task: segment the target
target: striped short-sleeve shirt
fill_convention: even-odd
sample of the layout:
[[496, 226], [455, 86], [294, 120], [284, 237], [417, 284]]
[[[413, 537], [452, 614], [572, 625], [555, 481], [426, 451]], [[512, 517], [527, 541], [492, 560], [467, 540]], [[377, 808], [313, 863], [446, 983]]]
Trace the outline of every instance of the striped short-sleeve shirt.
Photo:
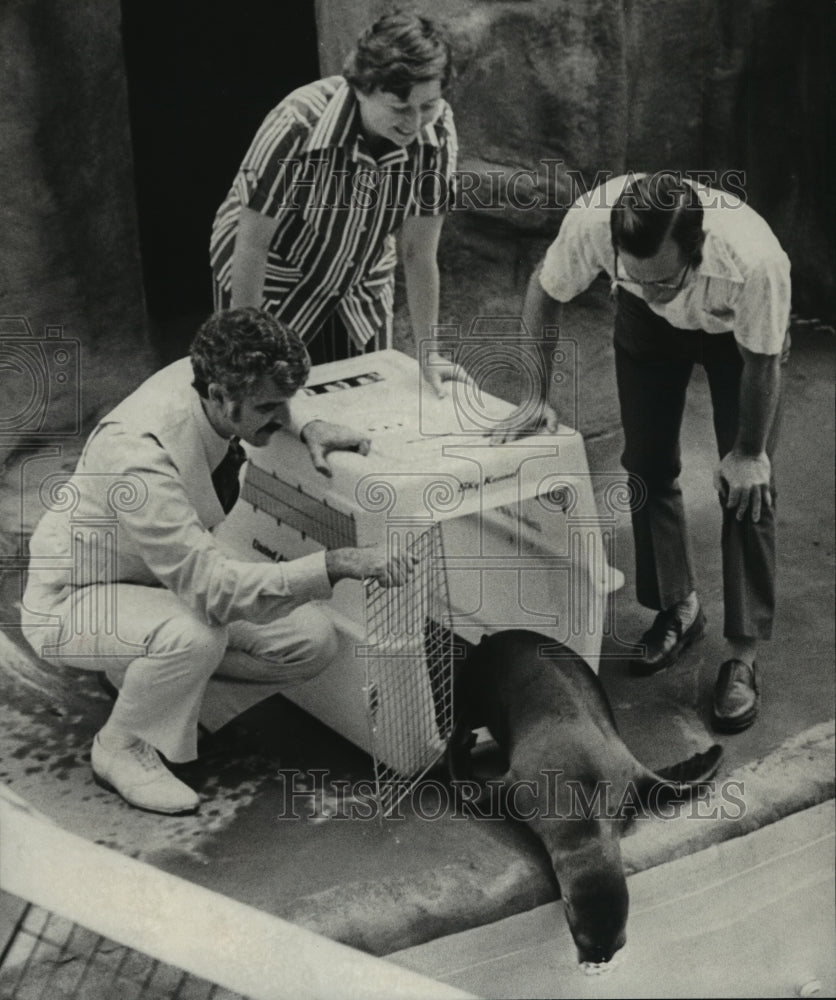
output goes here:
[[231, 264], [241, 206], [279, 219], [266, 264], [263, 308], [285, 320], [303, 339], [310, 340], [334, 311], [340, 316], [354, 342], [361, 347], [389, 324], [394, 304], [395, 233], [407, 217], [444, 214], [452, 203], [457, 147], [452, 112], [446, 101], [437, 120], [422, 130], [418, 139], [406, 148], [394, 148], [377, 159], [371, 155], [360, 126], [359, 105], [344, 77], [334, 76], [295, 90], [269, 113], [257, 133], [239, 169], [228, 196], [216, 214], [209, 248], [218, 306], [230, 304]]

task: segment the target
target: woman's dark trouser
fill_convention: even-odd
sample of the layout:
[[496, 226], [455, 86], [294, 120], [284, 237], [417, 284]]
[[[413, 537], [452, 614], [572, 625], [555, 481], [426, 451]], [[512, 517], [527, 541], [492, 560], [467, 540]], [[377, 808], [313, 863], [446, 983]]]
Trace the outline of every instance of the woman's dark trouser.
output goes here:
[[[625, 441], [622, 465], [643, 484], [631, 514], [635, 547], [637, 600], [644, 606], [661, 611], [684, 599], [695, 587], [690, 558], [684, 509], [678, 480], [681, 464], [679, 437], [688, 383], [695, 363], [702, 364], [708, 377], [718, 451], [721, 458], [731, 450], [738, 432], [740, 376], [744, 365], [732, 333], [717, 334], [677, 329], [652, 311], [644, 301], [619, 288], [615, 328], [616, 375]], [[762, 505], [760, 522], [754, 523], [748, 513], [741, 522], [723, 506], [722, 551], [725, 617], [724, 636], [731, 638], [770, 638], [775, 601], [774, 487], [772, 483], [773, 509]], [[779, 426], [777, 413], [766, 449], [771, 460]]]
[[[323, 324], [321, 328], [313, 333], [306, 341], [306, 346], [313, 365], [343, 360], [376, 350], [381, 336], [376, 334], [363, 348], [357, 347], [352, 340], [345, 325], [335, 312]], [[213, 281], [214, 308], [218, 310], [230, 308], [230, 292]]]
[[318, 331], [305, 343], [313, 365], [347, 359], [376, 350], [378, 337], [374, 337], [371, 341], [362, 348], [358, 348], [352, 340], [344, 323], [337, 314], [332, 314]]

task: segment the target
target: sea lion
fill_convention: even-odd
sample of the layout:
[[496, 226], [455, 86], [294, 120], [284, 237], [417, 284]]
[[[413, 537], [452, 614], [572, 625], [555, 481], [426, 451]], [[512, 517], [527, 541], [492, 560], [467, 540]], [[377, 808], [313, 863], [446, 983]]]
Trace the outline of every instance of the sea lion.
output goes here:
[[479, 646], [471, 647], [457, 674], [455, 696], [459, 717], [448, 747], [447, 764], [454, 779], [473, 778], [470, 755], [473, 729], [485, 725], [505, 756], [508, 767], [502, 779], [517, 814], [535, 831], [549, 852], [580, 963], [586, 972], [602, 971], [626, 941], [628, 893], [621, 857], [620, 836], [631, 811], [642, 805], [654, 808], [691, 795], [697, 785], [712, 778], [724, 754], [719, 745], [656, 773], [638, 762], [619, 736], [611, 707], [598, 677], [583, 659], [549, 637], [525, 630], [508, 630], [483, 638]]

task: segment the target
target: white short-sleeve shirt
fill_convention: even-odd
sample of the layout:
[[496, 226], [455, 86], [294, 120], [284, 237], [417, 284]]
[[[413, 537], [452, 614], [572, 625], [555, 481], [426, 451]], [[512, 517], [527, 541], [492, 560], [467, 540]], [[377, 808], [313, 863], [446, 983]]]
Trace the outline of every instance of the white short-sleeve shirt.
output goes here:
[[[705, 240], [702, 263], [688, 271], [681, 291], [668, 303], [648, 302], [650, 308], [678, 329], [702, 330], [710, 334], [733, 331], [737, 341], [752, 352], [771, 355], [781, 353], [789, 318], [791, 291], [789, 259], [766, 222], [754, 210], [734, 195], [694, 183], [704, 209]], [[539, 280], [545, 292], [558, 301], [567, 302], [587, 288], [601, 271], [609, 275], [614, 287], [619, 284], [614, 277], [614, 256], [610, 227], [611, 210], [627, 181], [639, 175], [626, 175], [613, 179], [578, 198], [568, 211], [557, 236], [547, 252]], [[627, 290], [643, 297], [633, 284]]]

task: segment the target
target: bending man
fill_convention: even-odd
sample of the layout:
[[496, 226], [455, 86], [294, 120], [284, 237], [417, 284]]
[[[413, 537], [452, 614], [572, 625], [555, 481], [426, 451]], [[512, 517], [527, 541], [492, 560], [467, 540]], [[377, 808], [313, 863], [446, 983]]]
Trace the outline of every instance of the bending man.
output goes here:
[[[765, 221], [739, 199], [666, 173], [617, 178], [582, 196], [568, 212], [557, 237], [530, 282], [523, 313], [530, 330], [558, 323], [560, 305], [586, 289], [601, 271], [609, 275], [617, 305], [615, 324], [616, 373], [625, 443], [622, 465], [644, 485], [632, 511], [638, 601], [658, 614], [641, 639], [645, 652], [632, 662], [634, 673], [647, 674], [672, 666], [689, 644], [703, 634], [706, 623], [695, 588], [678, 477], [681, 469], [679, 438], [687, 387], [695, 362], [704, 366], [708, 378], [719, 457], [715, 480], [723, 507], [722, 543], [726, 652], [713, 693], [713, 725], [719, 730], [738, 731], [753, 723], [760, 705], [756, 655], [758, 641], [771, 637], [775, 601], [774, 488], [771, 460], [777, 439], [780, 373], [790, 309], [790, 262]], [[520, 433], [519, 416], [496, 435], [501, 441]], [[545, 402], [542, 417], [549, 429], [556, 429], [556, 415]]]

